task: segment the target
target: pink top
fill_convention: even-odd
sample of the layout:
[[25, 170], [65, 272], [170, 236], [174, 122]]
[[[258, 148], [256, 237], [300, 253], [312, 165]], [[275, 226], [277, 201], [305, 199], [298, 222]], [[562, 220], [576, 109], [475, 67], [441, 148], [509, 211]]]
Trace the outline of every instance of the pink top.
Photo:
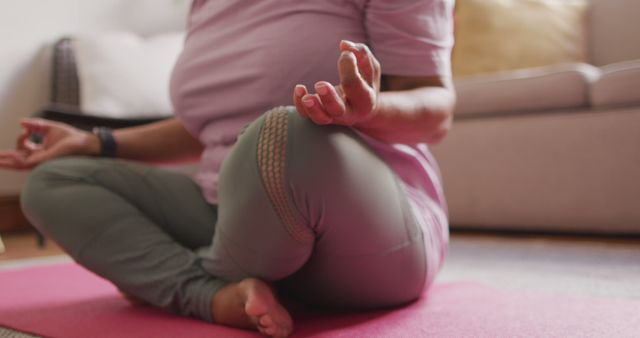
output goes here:
[[[312, 89], [315, 82], [325, 80], [335, 84], [340, 83], [336, 63], [339, 55], [338, 42], [343, 39], [367, 43], [381, 63], [383, 74], [406, 75], [450, 75], [450, 54], [453, 43], [452, 28], [453, 0], [260, 0], [252, 1], [230, 0], [194, 0], [189, 20], [189, 28], [185, 47], [176, 65], [171, 82], [171, 96], [177, 114], [191, 133], [199, 138], [206, 147], [202, 157], [201, 169], [196, 178], [209, 202], [217, 203], [217, 182], [220, 165], [242, 128], [272, 107], [292, 104], [292, 92], [295, 85], [301, 83]], [[383, 144], [367, 138], [369, 142], [405, 183], [415, 208], [428, 218], [437, 215], [437, 224], [447, 225], [446, 207], [441, 187], [441, 181], [437, 166], [425, 145], [412, 146]], [[435, 221], [419, 217], [429, 223]]]

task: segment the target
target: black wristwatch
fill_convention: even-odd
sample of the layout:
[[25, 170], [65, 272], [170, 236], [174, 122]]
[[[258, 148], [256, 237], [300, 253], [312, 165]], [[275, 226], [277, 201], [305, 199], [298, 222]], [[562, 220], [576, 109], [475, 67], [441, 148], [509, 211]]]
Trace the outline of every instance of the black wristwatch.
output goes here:
[[117, 144], [112, 132], [111, 128], [101, 127], [95, 127], [92, 131], [98, 138], [100, 142], [100, 156], [105, 157], [116, 157], [117, 148]]

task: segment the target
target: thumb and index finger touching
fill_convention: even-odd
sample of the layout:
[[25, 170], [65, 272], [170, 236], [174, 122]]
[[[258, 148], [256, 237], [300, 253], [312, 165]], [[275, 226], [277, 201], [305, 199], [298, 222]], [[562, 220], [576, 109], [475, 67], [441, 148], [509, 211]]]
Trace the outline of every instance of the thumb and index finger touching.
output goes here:
[[50, 122], [42, 119], [36, 118], [25, 118], [20, 121], [21, 127], [27, 131], [32, 134], [46, 134], [51, 128], [53, 124]]
[[341, 57], [346, 53], [351, 53], [355, 56], [356, 70], [363, 80], [372, 87], [376, 84], [376, 79], [379, 72], [379, 66], [370, 49], [364, 43], [356, 43], [346, 40], [342, 40], [340, 44], [340, 49], [342, 52]]
[[20, 121], [20, 124], [23, 130], [16, 140], [16, 148], [17, 150], [30, 152], [35, 150], [37, 146], [32, 139], [32, 135], [37, 135], [43, 138], [49, 132], [53, 124], [49, 121], [37, 118], [25, 118]]
[[[38, 147], [27, 140], [26, 145], [31, 151], [29, 155], [26, 159], [26, 163], [31, 166], [33, 166], [51, 159], [69, 154], [70, 150], [64, 142], [57, 142], [47, 145], [45, 141], [45, 147]], [[40, 135], [42, 138], [46, 138], [47, 135], [52, 129], [60, 126], [59, 123], [37, 118], [29, 118], [21, 120], [21, 125], [25, 130], [29, 137], [34, 134]]]
[[53, 148], [46, 151], [43, 149], [38, 149], [37, 145], [33, 143], [30, 139], [34, 134], [44, 136], [48, 133], [53, 125], [51, 122], [36, 118], [25, 118], [20, 121], [20, 125], [23, 129], [16, 141], [15, 150], [11, 151], [0, 151], [0, 168], [17, 169], [28, 169], [48, 159], [56, 156], [62, 150]]
[[367, 47], [363, 44], [357, 44], [343, 40], [340, 45], [341, 53], [338, 62], [339, 73], [341, 84], [348, 102], [354, 110], [366, 110], [373, 104], [371, 99], [375, 99], [375, 94], [371, 91], [377, 91], [375, 60]]

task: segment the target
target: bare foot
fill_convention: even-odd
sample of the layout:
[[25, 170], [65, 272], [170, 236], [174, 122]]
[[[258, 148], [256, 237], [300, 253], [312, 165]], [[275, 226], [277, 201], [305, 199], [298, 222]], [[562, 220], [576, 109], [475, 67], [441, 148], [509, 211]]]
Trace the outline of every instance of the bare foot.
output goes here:
[[248, 278], [240, 282], [226, 285], [215, 294], [212, 303], [212, 314], [214, 322], [225, 325], [242, 328], [256, 329], [266, 336], [275, 337], [287, 337], [291, 334], [293, 327], [293, 321], [287, 310], [279, 303], [273, 290], [263, 281], [253, 278]]
[[131, 304], [131, 305], [136, 306], [144, 306], [148, 305], [148, 303], [136, 297], [119, 290], [119, 292], [123, 298]]

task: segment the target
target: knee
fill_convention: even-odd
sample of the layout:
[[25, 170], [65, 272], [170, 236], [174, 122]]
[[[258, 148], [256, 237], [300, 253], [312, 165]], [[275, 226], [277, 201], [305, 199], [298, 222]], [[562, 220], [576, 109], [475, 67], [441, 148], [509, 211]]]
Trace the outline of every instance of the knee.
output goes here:
[[38, 166], [31, 172], [23, 189], [20, 197], [21, 207], [26, 217], [30, 220], [33, 225], [42, 230], [42, 219], [51, 211], [64, 202], [59, 199], [58, 189], [68, 187], [74, 183], [79, 181], [88, 176], [90, 168], [89, 162], [91, 159], [68, 157], [49, 161]]
[[265, 113], [262, 123], [258, 145], [265, 149], [272, 148], [280, 143], [286, 148], [286, 162], [311, 163], [309, 162], [329, 164], [334, 162], [343, 150], [355, 144], [366, 147], [357, 134], [348, 127], [336, 125], [318, 125], [309, 119], [301, 116], [293, 106], [275, 108]]
[[339, 182], [342, 176], [347, 179], [361, 171], [363, 164], [374, 166], [385, 166], [367, 143], [351, 128], [338, 125], [317, 125], [309, 119], [300, 116], [295, 109], [291, 109], [288, 121], [289, 125], [288, 131], [286, 167], [290, 178], [295, 180], [316, 182], [322, 186]]
[[36, 167], [29, 175], [26, 183], [21, 192], [21, 205], [26, 214], [31, 214], [45, 204], [51, 190], [50, 188], [52, 183], [56, 181], [62, 175], [66, 172], [67, 163], [66, 159], [62, 159], [58, 160], [52, 160], [44, 163]]

